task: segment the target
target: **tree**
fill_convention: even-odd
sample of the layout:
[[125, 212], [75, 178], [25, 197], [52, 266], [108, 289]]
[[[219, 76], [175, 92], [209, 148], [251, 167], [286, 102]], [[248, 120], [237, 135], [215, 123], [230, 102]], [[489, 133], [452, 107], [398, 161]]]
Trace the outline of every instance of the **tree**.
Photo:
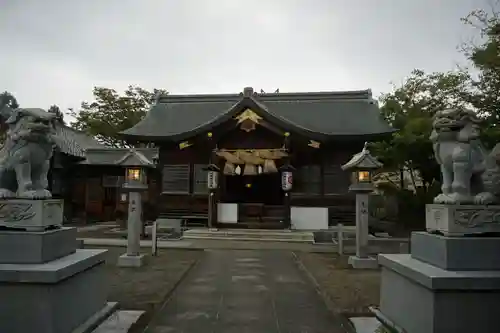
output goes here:
[[415, 189], [419, 188], [418, 179], [423, 183], [421, 188], [425, 193], [435, 182], [440, 180], [439, 168], [434, 159], [432, 145], [429, 139], [432, 128], [432, 118], [436, 111], [448, 108], [466, 107], [470, 79], [469, 75], [462, 71], [455, 71], [444, 73], [433, 73], [427, 74], [420, 70], [414, 70], [401, 86], [395, 87], [393, 91], [383, 95], [379, 98], [381, 105], [381, 115], [391, 126], [398, 130], [389, 139], [373, 144], [373, 149], [388, 170], [404, 171], [409, 173], [412, 184]]
[[51, 113], [55, 114], [56, 120], [63, 124], [65, 124], [64, 118], [64, 114], [63, 113], [57, 105], [53, 105], [49, 107], [48, 112]]
[[499, 1], [494, 2], [488, 11], [483, 9], [473, 11], [461, 20], [466, 24], [478, 30], [481, 42], [477, 44], [472, 41], [463, 45], [462, 50], [473, 66], [478, 72], [478, 76], [471, 81], [474, 89], [470, 97], [471, 102], [482, 117], [486, 118], [484, 132], [483, 141], [490, 147], [500, 141], [500, 130], [499, 126], [500, 118], [500, 24]]
[[19, 105], [16, 98], [10, 93], [6, 91], [2, 93], [0, 93], [0, 108], [4, 106], [9, 106], [9, 107], [14, 109], [19, 107]]
[[132, 127], [143, 119], [150, 107], [155, 103], [157, 96], [167, 94], [166, 90], [155, 89], [151, 92], [136, 86], [129, 86], [123, 95], [112, 89], [101, 87], [94, 87], [93, 92], [95, 101], [91, 102], [82, 102], [81, 109], [76, 112], [70, 109], [71, 115], [77, 119], [72, 125], [76, 129], [85, 131], [103, 143], [113, 147], [123, 147], [128, 145], [120, 136], [118, 133]]

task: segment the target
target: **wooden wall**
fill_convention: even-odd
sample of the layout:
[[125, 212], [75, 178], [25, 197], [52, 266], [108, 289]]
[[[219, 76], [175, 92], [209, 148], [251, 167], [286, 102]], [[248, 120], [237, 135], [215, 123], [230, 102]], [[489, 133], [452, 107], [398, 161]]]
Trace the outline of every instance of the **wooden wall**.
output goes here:
[[[199, 166], [217, 162], [222, 169], [224, 161], [215, 159], [211, 152], [217, 142], [217, 147], [230, 149], [275, 148], [282, 146], [284, 138], [276, 133], [258, 127], [255, 131], [247, 133], [238, 129], [214, 137], [212, 142], [204, 138], [196, 138], [192, 141], [193, 145], [182, 150], [177, 143], [164, 143], [160, 145], [160, 164], [158, 168], [150, 171], [148, 175], [149, 189], [143, 196], [144, 211], [147, 219], [155, 219], [160, 213], [179, 209], [197, 213], [205, 213], [208, 208], [208, 191], [193, 193], [195, 183], [201, 177], [195, 175], [195, 165]], [[303, 140], [292, 141], [289, 146], [291, 153], [291, 162], [297, 169], [294, 173], [294, 189], [291, 196], [291, 205], [296, 206], [314, 206], [329, 207], [333, 225], [337, 222], [352, 223], [354, 211], [354, 196], [347, 192], [350, 174], [341, 170], [340, 166], [362, 149], [363, 141], [346, 141], [324, 144], [318, 149], [308, 147]], [[122, 176], [126, 173], [122, 167], [87, 166], [64, 160], [53, 171], [64, 185], [61, 193], [56, 195], [65, 199], [65, 215], [67, 220], [96, 221], [114, 220], [121, 217], [126, 218], [127, 202], [121, 202], [119, 188], [111, 189], [103, 185], [103, 179], [110, 176]], [[185, 193], [163, 193], [163, 165], [188, 165], [189, 190]], [[207, 184], [198, 184], [198, 188], [203, 187]], [[220, 182], [224, 181], [223, 175]]]
[[[124, 167], [112, 166], [74, 165], [67, 165], [68, 171], [65, 180], [69, 183], [68, 190], [63, 197], [65, 201], [66, 220], [78, 223], [83, 223], [95, 221], [110, 221], [126, 219], [128, 207], [128, 201], [122, 201], [122, 195], [121, 186], [124, 179], [125, 171]], [[156, 209], [160, 188], [157, 180], [159, 175], [158, 171], [153, 169], [148, 172], [148, 190], [142, 194], [145, 219], [156, 219]]]
[[[291, 197], [292, 205], [297, 206], [315, 206], [330, 207], [330, 213], [333, 224], [339, 222], [352, 223], [354, 211], [354, 196], [347, 192], [350, 184], [350, 173], [341, 170], [341, 165], [347, 162], [353, 155], [361, 150], [363, 146], [363, 141], [340, 141], [323, 145], [318, 149], [309, 147], [302, 141], [297, 142], [291, 141], [291, 162], [297, 169], [294, 174], [294, 190]], [[195, 139], [192, 146], [180, 150], [178, 145], [170, 144], [162, 145], [160, 151], [160, 171], [163, 165], [171, 165], [180, 164], [189, 165], [190, 188], [193, 189], [193, 164], [207, 164], [211, 162], [217, 162], [210, 156], [211, 148], [210, 143], [202, 139]], [[282, 146], [284, 138], [268, 130], [257, 127], [255, 131], [247, 133], [238, 129], [215, 138], [218, 148], [239, 149], [278, 148]], [[208, 203], [207, 194], [179, 193], [160, 194], [158, 201], [158, 211], [163, 212], [179, 209], [197, 212], [205, 211]], [[222, 169], [224, 161], [218, 161]], [[221, 175], [221, 184], [225, 180]], [[159, 181], [161, 187], [161, 174]]]

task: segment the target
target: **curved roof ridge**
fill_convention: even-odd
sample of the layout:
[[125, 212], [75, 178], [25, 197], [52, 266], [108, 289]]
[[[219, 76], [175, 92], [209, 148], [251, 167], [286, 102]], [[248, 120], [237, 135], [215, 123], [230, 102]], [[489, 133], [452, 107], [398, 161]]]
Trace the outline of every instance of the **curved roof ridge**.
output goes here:
[[[329, 91], [305, 92], [282, 92], [262, 93], [254, 92], [252, 96], [247, 96], [253, 98], [265, 100], [268, 99], [270, 100], [291, 98], [295, 99], [299, 98], [303, 100], [316, 99], [367, 99], [372, 99], [372, 93], [371, 89], [366, 89], [364, 90]], [[243, 97], [243, 93], [223, 94], [215, 94], [189, 94], [185, 95], [179, 94], [169, 94], [158, 97], [158, 103], [201, 102], [225, 102], [233, 100], [238, 100]]]
[[158, 99], [158, 103], [168, 103], [191, 102], [204, 102], [202, 103], [211, 102], [226, 102], [234, 99], [235, 101], [241, 99], [242, 94], [198, 94], [182, 95], [168, 95], [162, 96]]
[[298, 92], [261, 94], [256, 95], [258, 99], [262, 99], [263, 101], [270, 100], [275, 101], [291, 99], [300, 99], [301, 101], [308, 100], [325, 100], [332, 99], [337, 101], [340, 100], [372, 100], [372, 91], [369, 89], [365, 90], [353, 91], [327, 91], [302, 93]]
[[208, 130], [229, 119], [245, 107], [253, 108], [270, 121], [274, 121], [291, 130], [295, 129], [300, 132], [322, 136], [348, 136], [382, 134], [393, 132], [392, 128], [379, 117], [378, 105], [372, 97], [371, 89], [355, 91], [331, 92], [282, 93], [268, 93], [226, 94], [183, 95], [182, 96], [170, 95], [165, 96], [151, 108], [144, 119], [130, 129], [124, 130], [121, 134], [131, 137], [181, 139], [200, 131]]

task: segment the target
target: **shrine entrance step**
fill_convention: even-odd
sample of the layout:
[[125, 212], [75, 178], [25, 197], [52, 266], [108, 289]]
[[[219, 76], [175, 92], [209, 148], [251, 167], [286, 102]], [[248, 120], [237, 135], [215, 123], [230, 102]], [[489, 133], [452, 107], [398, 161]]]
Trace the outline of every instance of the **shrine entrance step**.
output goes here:
[[255, 241], [266, 241], [287, 242], [314, 243], [314, 237], [312, 232], [306, 231], [280, 230], [248, 229], [221, 229], [215, 230], [203, 229], [190, 229], [185, 231], [183, 235], [183, 239], [200, 239], [223, 240]]

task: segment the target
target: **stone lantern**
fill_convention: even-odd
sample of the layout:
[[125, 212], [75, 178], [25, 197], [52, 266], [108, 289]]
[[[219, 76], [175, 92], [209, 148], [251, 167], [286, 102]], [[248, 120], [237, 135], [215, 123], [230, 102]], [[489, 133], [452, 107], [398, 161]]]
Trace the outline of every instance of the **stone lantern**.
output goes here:
[[144, 255], [140, 253], [140, 237], [142, 229], [142, 192], [148, 190], [147, 179], [147, 168], [151, 168], [155, 167], [155, 163], [149, 159], [141, 152], [132, 148], [117, 164], [125, 166], [125, 180], [122, 188], [123, 192], [128, 193], [128, 209], [127, 232], [127, 252], [118, 258], [118, 266], [125, 267], [138, 267], [142, 266], [144, 259]]
[[369, 208], [369, 195], [373, 190], [372, 173], [384, 165], [371, 155], [367, 147], [367, 142], [360, 153], [355, 154], [347, 163], [342, 166], [343, 170], [352, 172], [351, 184], [348, 190], [356, 194], [356, 256], [349, 257], [349, 263], [355, 268], [378, 268], [378, 263], [376, 259], [368, 256], [368, 238]]
[[220, 169], [214, 164], [209, 164], [205, 169], [207, 172], [207, 185], [209, 192], [208, 215], [208, 228], [212, 230], [214, 223], [217, 219], [216, 209], [215, 204], [215, 200], [214, 200], [217, 189], [219, 185], [219, 179]]

